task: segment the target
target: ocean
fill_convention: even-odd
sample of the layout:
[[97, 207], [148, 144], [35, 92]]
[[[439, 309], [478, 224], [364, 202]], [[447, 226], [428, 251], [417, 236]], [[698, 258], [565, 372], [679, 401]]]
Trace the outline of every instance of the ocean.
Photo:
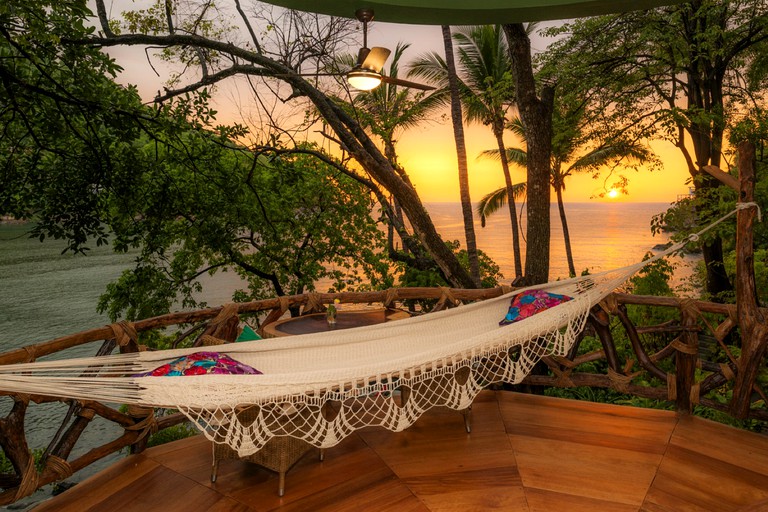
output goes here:
[[[96, 304], [106, 285], [132, 264], [131, 254], [115, 254], [107, 247], [93, 247], [87, 256], [61, 254], [65, 243], [58, 241], [40, 242], [27, 236], [25, 224], [0, 224], [0, 352], [106, 324], [109, 319], [96, 312]], [[666, 203], [618, 203], [571, 203], [566, 206], [576, 270], [595, 272], [638, 262], [653, 246], [667, 242], [667, 236], [653, 237], [650, 231], [650, 218], [669, 207]], [[499, 264], [506, 283], [514, 277], [510, 220], [504, 209], [491, 217], [484, 229], [476, 225], [477, 246]], [[66, 408], [61, 403], [31, 406], [27, 419], [27, 435], [32, 448], [43, 448], [57, 428]], [[465, 247], [460, 205], [456, 203], [432, 203], [426, 205], [438, 230], [445, 240], [460, 240]], [[232, 272], [205, 278], [201, 299], [213, 306], [230, 301], [233, 291], [242, 285], [240, 279]], [[568, 276], [562, 233], [557, 207], [552, 205], [550, 280]], [[91, 447], [119, 436], [121, 432], [110, 423], [96, 419], [77, 444], [72, 456], [86, 452]], [[79, 481], [110, 464], [122, 455], [115, 454], [77, 474], [69, 481]], [[72, 350], [67, 357], [92, 355], [96, 347], [88, 346]], [[10, 408], [10, 399], [0, 397], [0, 415], [5, 416]], [[44, 490], [25, 500], [31, 504], [46, 498]], [[523, 217], [521, 233], [525, 233]], [[681, 273], [691, 272], [682, 267]]]
[[[605, 203], [569, 203], [565, 205], [575, 267], [578, 274], [587, 269], [592, 273], [628, 265], [641, 260], [655, 245], [667, 243], [668, 235], [652, 236], [650, 228], [651, 217], [667, 210], [669, 203]], [[475, 229], [478, 248], [488, 254], [500, 267], [507, 283], [514, 277], [514, 260], [512, 248], [512, 233], [508, 210], [504, 208], [487, 219], [486, 227], [481, 228], [477, 219]], [[434, 203], [426, 205], [444, 240], [459, 239], [465, 248], [463, 222], [459, 203]], [[557, 206], [553, 202], [551, 209], [550, 280], [569, 277], [562, 228]], [[525, 237], [526, 218], [519, 219], [521, 237]], [[525, 266], [525, 241], [521, 239], [523, 264]]]
[[[28, 228], [23, 224], [7, 223], [0, 226], [0, 352], [106, 324], [109, 320], [96, 312], [96, 304], [106, 285], [132, 264], [133, 255], [115, 254], [107, 247], [94, 247], [85, 255], [60, 254], [65, 245], [62, 241], [48, 240], [42, 243], [25, 235]], [[576, 270], [580, 273], [587, 268], [592, 273], [637, 262], [656, 245], [668, 242], [668, 235], [652, 236], [650, 229], [651, 218], [669, 207], [667, 203], [617, 203], [568, 203], [566, 209]], [[497, 263], [507, 283], [514, 278], [511, 229], [507, 211], [503, 210], [490, 217], [483, 229], [476, 220], [477, 245]], [[447, 240], [459, 240], [465, 248], [463, 221], [459, 203], [427, 203], [427, 207], [439, 232]], [[229, 272], [203, 277], [204, 291], [199, 297], [212, 307], [230, 301], [232, 294], [242, 283], [236, 274]], [[550, 280], [568, 276], [562, 232], [557, 207], [552, 204]], [[691, 263], [692, 259], [681, 262], [681, 273], [691, 273], [685, 266]], [[521, 235], [525, 236], [525, 216], [521, 221]], [[522, 254], [524, 263], [524, 239]]]

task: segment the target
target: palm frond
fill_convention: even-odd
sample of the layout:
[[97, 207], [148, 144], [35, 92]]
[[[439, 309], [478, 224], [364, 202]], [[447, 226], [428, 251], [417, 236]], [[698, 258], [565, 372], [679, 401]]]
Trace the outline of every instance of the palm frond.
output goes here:
[[[485, 195], [479, 202], [476, 207], [476, 212], [481, 221], [481, 227], [486, 227], [486, 218], [504, 207], [507, 203], [507, 187], [502, 187]], [[520, 199], [525, 195], [527, 188], [526, 183], [513, 184], [513, 198]]]
[[645, 162], [651, 158], [651, 152], [645, 147], [639, 144], [621, 143], [617, 143], [600, 147], [593, 150], [580, 157], [570, 165], [569, 170], [581, 170], [599, 167], [608, 163], [612, 160], [620, 160], [624, 159], [641, 163]]
[[[506, 153], [508, 162], [523, 168], [527, 168], [527, 152], [520, 148], [507, 148]], [[500, 160], [500, 153], [498, 149], [483, 150], [478, 156], [478, 159], [490, 159], [498, 161]]]
[[508, 122], [506, 128], [509, 130], [524, 142], [527, 142], [525, 128], [520, 117], [516, 116]]
[[430, 52], [420, 56], [409, 65], [409, 70], [407, 74], [408, 78], [418, 78], [438, 87], [445, 87], [447, 84], [447, 66], [442, 56], [435, 52]]

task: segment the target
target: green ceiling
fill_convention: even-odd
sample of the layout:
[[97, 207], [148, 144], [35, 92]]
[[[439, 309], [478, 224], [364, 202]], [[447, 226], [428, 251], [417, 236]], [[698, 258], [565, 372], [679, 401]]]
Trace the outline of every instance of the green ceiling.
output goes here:
[[376, 21], [432, 25], [444, 25], [491, 24], [564, 19], [640, 9], [646, 9], [680, 2], [682, 0], [589, 0], [585, 1], [571, 0], [390, 0], [369, 1], [363, 0], [265, 0], [269, 3], [303, 11], [353, 18], [356, 10], [363, 7], [373, 8]]

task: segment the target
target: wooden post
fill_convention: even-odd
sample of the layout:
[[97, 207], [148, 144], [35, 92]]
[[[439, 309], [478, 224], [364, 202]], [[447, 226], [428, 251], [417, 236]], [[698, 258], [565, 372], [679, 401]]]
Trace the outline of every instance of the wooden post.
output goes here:
[[[765, 355], [768, 344], [768, 329], [758, 304], [753, 261], [753, 224], [757, 212], [757, 208], [744, 208], [737, 213], [737, 234], [736, 241], [737, 263], [737, 288], [736, 293], [738, 322], [741, 330], [742, 344], [741, 355], [737, 362], [737, 371], [730, 408], [731, 414], [738, 418], [746, 418], [750, 409], [752, 389], [761, 363]], [[755, 170], [755, 146], [749, 142], [742, 142], [738, 147], [738, 163], [740, 190], [739, 195], [739, 203], [746, 203], [754, 201]]]
[[697, 322], [695, 305], [691, 301], [681, 304], [681, 323], [684, 330], [681, 334], [680, 339], [681, 343], [675, 355], [675, 363], [676, 367], [675, 374], [677, 392], [675, 401], [677, 413], [692, 414], [693, 406], [699, 402], [699, 386], [695, 386], [695, 374], [698, 355], [698, 334], [695, 329]]

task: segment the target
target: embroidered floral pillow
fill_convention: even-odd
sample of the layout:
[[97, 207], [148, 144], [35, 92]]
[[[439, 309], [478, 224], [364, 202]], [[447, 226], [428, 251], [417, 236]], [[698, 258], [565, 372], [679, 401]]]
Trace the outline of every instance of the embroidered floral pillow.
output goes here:
[[531, 290], [519, 294], [513, 297], [510, 307], [505, 317], [499, 323], [499, 325], [506, 325], [517, 322], [550, 308], [572, 299], [570, 296], [549, 293], [541, 290]]
[[262, 374], [262, 372], [235, 360], [226, 355], [215, 352], [197, 352], [189, 355], [180, 357], [170, 362], [158, 367], [151, 371], [134, 375], [135, 377], [152, 376], [179, 376], [213, 374], [248, 374], [255, 375]]

